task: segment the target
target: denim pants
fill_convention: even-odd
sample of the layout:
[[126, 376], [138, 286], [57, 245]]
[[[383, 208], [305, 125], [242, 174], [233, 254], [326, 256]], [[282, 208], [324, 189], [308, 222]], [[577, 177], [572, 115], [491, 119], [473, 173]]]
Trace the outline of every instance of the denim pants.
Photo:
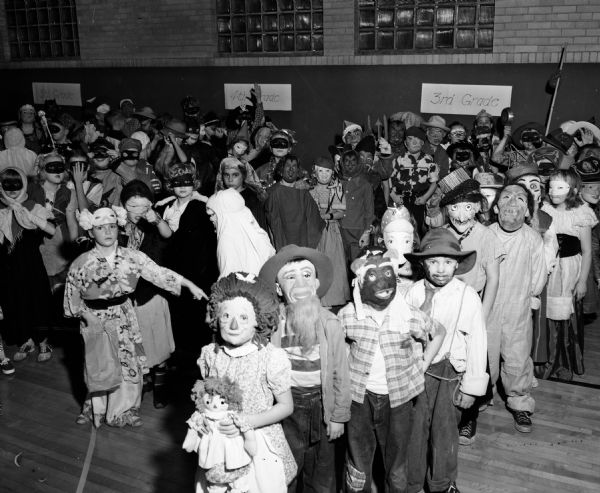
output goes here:
[[322, 396], [320, 387], [312, 388], [304, 388], [292, 387], [294, 413], [282, 421], [283, 430], [298, 467], [298, 473], [296, 477], [288, 487], [288, 492], [293, 493], [302, 491], [306, 493], [335, 493], [335, 443], [328, 441], [326, 425], [323, 420]]
[[447, 381], [430, 375], [430, 374], [447, 379], [455, 379], [458, 375], [447, 358], [437, 363], [431, 365], [425, 377], [425, 390], [417, 397], [414, 409], [413, 426], [409, 443], [408, 454], [408, 465], [409, 493], [416, 493], [423, 489], [426, 479], [430, 493], [446, 491], [450, 485], [456, 481], [457, 475], [458, 451], [459, 443], [458, 438], [458, 424], [460, 416], [460, 412], [453, 402], [453, 394], [459, 380]]
[[397, 407], [391, 408], [388, 395], [381, 395], [367, 391], [362, 405], [352, 400], [351, 409], [351, 417], [348, 424], [347, 433], [348, 444], [345, 477], [346, 492], [371, 492], [371, 486], [373, 459], [378, 445], [383, 458], [385, 473], [385, 492], [390, 493], [404, 493], [408, 492], [407, 469], [407, 450], [411, 427], [414, 399]]

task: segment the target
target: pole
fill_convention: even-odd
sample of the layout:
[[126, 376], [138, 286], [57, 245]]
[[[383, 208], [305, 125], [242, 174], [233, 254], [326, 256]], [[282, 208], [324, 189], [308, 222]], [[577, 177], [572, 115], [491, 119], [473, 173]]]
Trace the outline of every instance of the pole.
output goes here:
[[552, 116], [555, 104], [556, 98], [559, 88], [560, 83], [561, 73], [564, 63], [564, 57], [566, 50], [566, 44], [562, 48], [559, 65], [558, 75], [555, 88], [554, 89], [549, 110], [548, 116], [546, 122], [545, 134], [548, 135], [551, 123]]

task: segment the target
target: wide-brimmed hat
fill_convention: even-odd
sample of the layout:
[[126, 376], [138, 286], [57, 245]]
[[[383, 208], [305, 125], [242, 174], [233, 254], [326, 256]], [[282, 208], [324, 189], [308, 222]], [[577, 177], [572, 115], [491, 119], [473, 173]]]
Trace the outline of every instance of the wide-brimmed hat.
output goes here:
[[543, 141], [558, 149], [563, 153], [567, 153], [574, 141], [574, 137], [566, 132], [565, 132], [560, 128], [553, 130], [547, 135], [543, 137]]
[[185, 132], [186, 131], [181, 131], [174, 128], [170, 125], [170, 122], [167, 122], [160, 131], [163, 135], [167, 136], [170, 133], [174, 135], [176, 137], [182, 138], [186, 138], [187, 136]]
[[319, 283], [319, 287], [316, 294], [320, 298], [326, 294], [333, 280], [333, 266], [328, 256], [314, 249], [306, 247], [300, 247], [293, 244], [285, 246], [275, 255], [268, 260], [260, 270], [259, 277], [267, 282], [269, 285], [274, 286], [277, 281], [277, 276], [279, 272], [287, 263], [298, 260], [308, 260], [314, 265]]
[[576, 162], [573, 166], [574, 170], [578, 173], [583, 183], [600, 183], [600, 160], [593, 156], [589, 156], [581, 161]]
[[515, 166], [507, 170], [506, 175], [509, 182], [515, 182], [519, 178], [526, 175], [534, 175], [539, 176], [539, 169], [535, 164], [524, 161], [519, 163]]
[[438, 128], [448, 132], [451, 130], [446, 126], [446, 122], [444, 118], [438, 115], [434, 115], [430, 117], [428, 121], [422, 123], [421, 126], [425, 127], [429, 127]]
[[590, 122], [586, 121], [575, 121], [577, 122], [572, 122], [564, 129], [567, 134], [574, 135], [579, 129], [586, 129], [591, 131], [594, 136], [596, 140], [600, 141], [600, 130], [597, 126]]
[[470, 271], [474, 267], [477, 255], [476, 251], [462, 251], [458, 240], [455, 235], [445, 228], [435, 228], [428, 232], [422, 239], [419, 252], [409, 253], [404, 254], [408, 261], [413, 262], [430, 257], [448, 257], [455, 258], [459, 263], [454, 275], [460, 275]]
[[438, 181], [438, 185], [443, 195], [439, 205], [442, 207], [449, 204], [460, 197], [466, 196], [472, 193], [480, 193], [480, 187], [478, 182], [472, 178], [464, 168], [457, 168], [442, 179]]
[[134, 112], [133, 115], [145, 119], [155, 120], [156, 116], [152, 108], [148, 106], [146, 106], [141, 108], [141, 109]]

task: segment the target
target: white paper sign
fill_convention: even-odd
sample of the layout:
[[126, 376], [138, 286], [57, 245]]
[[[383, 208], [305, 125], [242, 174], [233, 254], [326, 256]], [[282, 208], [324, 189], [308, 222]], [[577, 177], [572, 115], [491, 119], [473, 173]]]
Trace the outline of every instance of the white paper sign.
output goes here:
[[[262, 95], [262, 101], [264, 110], [271, 111], [292, 111], [291, 84], [260, 84]], [[247, 98], [250, 96], [250, 91], [254, 86], [254, 84], [224, 84], [225, 104], [225, 109], [234, 109], [243, 104], [251, 104]]]
[[80, 84], [76, 83], [55, 83], [33, 82], [32, 87], [34, 103], [37, 104], [42, 104], [48, 99], [55, 99], [58, 105], [75, 106], [82, 106]]
[[422, 83], [421, 108], [421, 113], [475, 115], [483, 109], [494, 116], [500, 116], [502, 109], [511, 106], [512, 86], [474, 85], [436, 84]]

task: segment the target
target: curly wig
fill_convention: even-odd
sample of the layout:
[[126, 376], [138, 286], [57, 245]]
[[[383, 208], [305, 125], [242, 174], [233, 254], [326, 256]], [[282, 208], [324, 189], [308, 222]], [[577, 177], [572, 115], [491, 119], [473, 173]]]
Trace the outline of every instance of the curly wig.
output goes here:
[[274, 290], [261, 279], [243, 272], [235, 272], [220, 279], [212, 286], [209, 304], [210, 323], [213, 330], [217, 332], [217, 342], [222, 342], [218, 330], [218, 307], [222, 302], [239, 297], [246, 298], [254, 308], [257, 324], [253, 342], [261, 347], [267, 344], [272, 333], [277, 327], [279, 319], [279, 300]]
[[240, 411], [242, 406], [243, 394], [238, 384], [227, 378], [208, 377], [204, 380], [197, 380], [192, 390], [191, 398], [198, 410], [204, 407], [203, 398], [204, 393], [213, 396], [218, 395], [225, 399], [229, 406], [229, 410], [236, 411]]

